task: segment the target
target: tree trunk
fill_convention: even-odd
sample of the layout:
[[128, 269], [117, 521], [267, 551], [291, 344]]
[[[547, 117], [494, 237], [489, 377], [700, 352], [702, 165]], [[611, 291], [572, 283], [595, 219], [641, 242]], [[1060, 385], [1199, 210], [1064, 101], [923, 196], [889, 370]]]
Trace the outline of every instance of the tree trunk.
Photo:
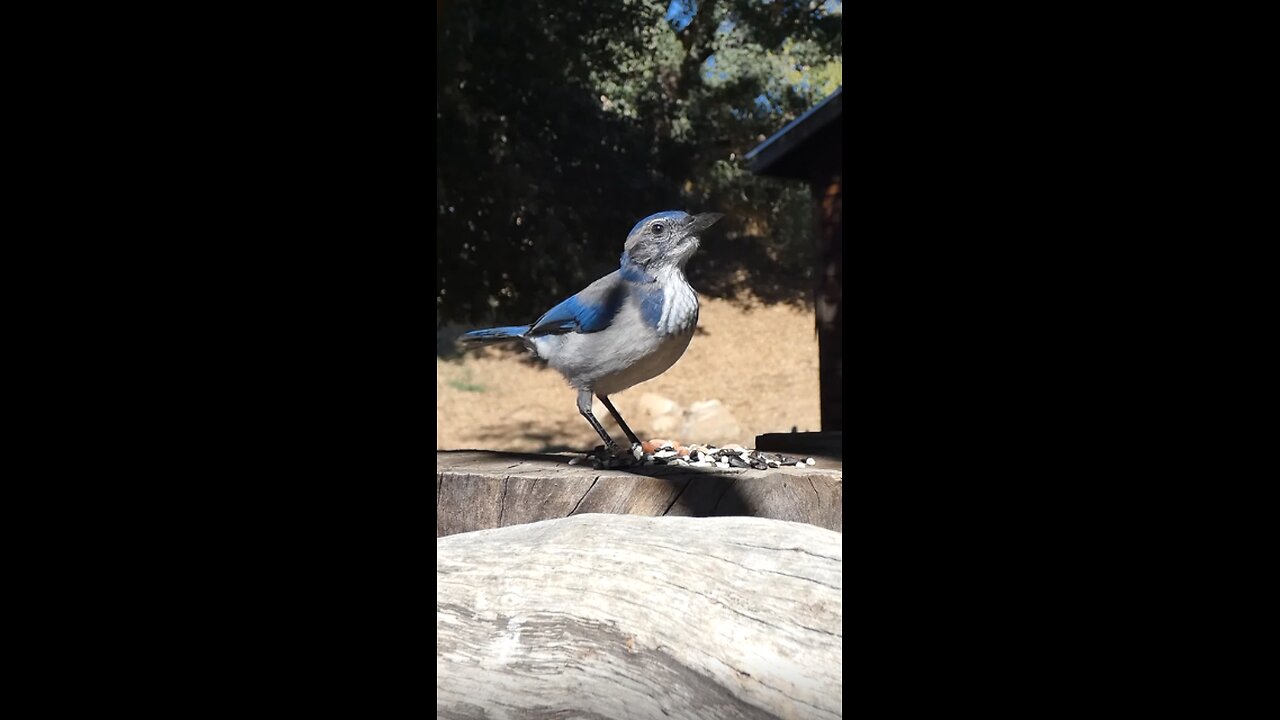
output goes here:
[[813, 466], [759, 470], [651, 466], [619, 470], [596, 470], [587, 465], [567, 465], [572, 455], [541, 455], [476, 451], [437, 451], [437, 537], [588, 513], [610, 513], [659, 516], [666, 515], [703, 517], [747, 515], [807, 523], [842, 532], [842, 474], [837, 461], [825, 458]]
[[842, 552], [840, 534], [808, 525], [761, 518], [696, 518], [582, 515], [518, 526], [454, 535], [437, 540], [437, 717], [442, 718], [655, 718], [839, 718], [842, 714]]

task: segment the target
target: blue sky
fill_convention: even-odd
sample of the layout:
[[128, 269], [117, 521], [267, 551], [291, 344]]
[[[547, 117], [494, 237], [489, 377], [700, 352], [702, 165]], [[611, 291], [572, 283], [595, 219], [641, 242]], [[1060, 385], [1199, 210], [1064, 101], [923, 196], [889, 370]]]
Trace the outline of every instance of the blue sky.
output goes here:
[[[667, 20], [672, 22], [674, 29], [678, 32], [684, 29], [692, 21], [693, 15], [696, 10], [696, 0], [672, 0], [665, 16]], [[842, 0], [824, 0], [823, 9], [830, 14], [842, 13]], [[727, 29], [722, 26], [721, 30]]]
[[[666, 20], [671, 23], [676, 32], [682, 31], [690, 24], [697, 9], [697, 0], [672, 0], [665, 15]], [[824, 0], [823, 9], [832, 14], [842, 13], [842, 0]], [[768, 111], [775, 111], [776, 109], [767, 97], [763, 94], [754, 99], [757, 106]], [[710, 73], [715, 73], [715, 55], [713, 54], [706, 61], [705, 70]], [[719, 32], [727, 32], [733, 29], [733, 22], [725, 20], [718, 29]], [[808, 81], [803, 79], [802, 84], [807, 86]]]
[[665, 17], [669, 21], [673, 21], [673, 26], [677, 32], [683, 30], [692, 21], [693, 15], [696, 10], [695, 0], [672, 0]]

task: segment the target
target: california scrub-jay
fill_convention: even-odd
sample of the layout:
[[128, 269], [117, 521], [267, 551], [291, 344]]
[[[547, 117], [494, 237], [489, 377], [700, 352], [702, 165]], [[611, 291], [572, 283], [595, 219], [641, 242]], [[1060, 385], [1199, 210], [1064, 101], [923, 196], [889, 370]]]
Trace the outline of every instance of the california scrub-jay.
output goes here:
[[699, 234], [724, 216], [719, 213], [688, 214], [677, 210], [656, 213], [638, 222], [627, 236], [619, 268], [548, 311], [532, 325], [500, 327], [466, 332], [459, 340], [466, 347], [518, 340], [562, 374], [578, 392], [577, 407], [615, 456], [619, 448], [592, 413], [592, 396], [598, 397], [634, 445], [641, 444], [607, 397], [662, 374], [680, 358], [691, 340], [698, 318], [698, 299], [682, 270], [700, 244]]

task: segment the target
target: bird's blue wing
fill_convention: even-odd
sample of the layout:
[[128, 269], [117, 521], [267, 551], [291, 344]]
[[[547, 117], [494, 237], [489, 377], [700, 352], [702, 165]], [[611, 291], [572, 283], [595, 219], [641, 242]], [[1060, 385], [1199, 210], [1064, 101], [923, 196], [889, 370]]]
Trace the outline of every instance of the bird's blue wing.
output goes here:
[[601, 331], [609, 326], [626, 297], [626, 287], [617, 271], [593, 283], [587, 288], [557, 305], [537, 320], [527, 334], [533, 336], [573, 332], [590, 333]]

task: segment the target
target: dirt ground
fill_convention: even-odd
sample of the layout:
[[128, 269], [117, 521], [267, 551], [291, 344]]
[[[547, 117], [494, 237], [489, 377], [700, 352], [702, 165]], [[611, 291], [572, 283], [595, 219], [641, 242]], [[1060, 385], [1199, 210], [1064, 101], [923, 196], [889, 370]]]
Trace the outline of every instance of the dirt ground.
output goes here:
[[[683, 357], [663, 375], [610, 398], [617, 409], [642, 439], [653, 437], [633, 408], [640, 396], [652, 392], [687, 406], [699, 401], [719, 399], [742, 425], [742, 445], [753, 446], [755, 435], [772, 432], [815, 431], [820, 428], [817, 342], [812, 309], [785, 305], [752, 304], [702, 297], [698, 331]], [[589, 450], [601, 441], [576, 409], [576, 395], [559, 374], [528, 358], [528, 352], [487, 348], [452, 359], [437, 358], [437, 449], [475, 449], [517, 451]], [[614, 438], [625, 443], [625, 437], [597, 401], [597, 415]], [[675, 438], [687, 442], [698, 442], [698, 438]]]

